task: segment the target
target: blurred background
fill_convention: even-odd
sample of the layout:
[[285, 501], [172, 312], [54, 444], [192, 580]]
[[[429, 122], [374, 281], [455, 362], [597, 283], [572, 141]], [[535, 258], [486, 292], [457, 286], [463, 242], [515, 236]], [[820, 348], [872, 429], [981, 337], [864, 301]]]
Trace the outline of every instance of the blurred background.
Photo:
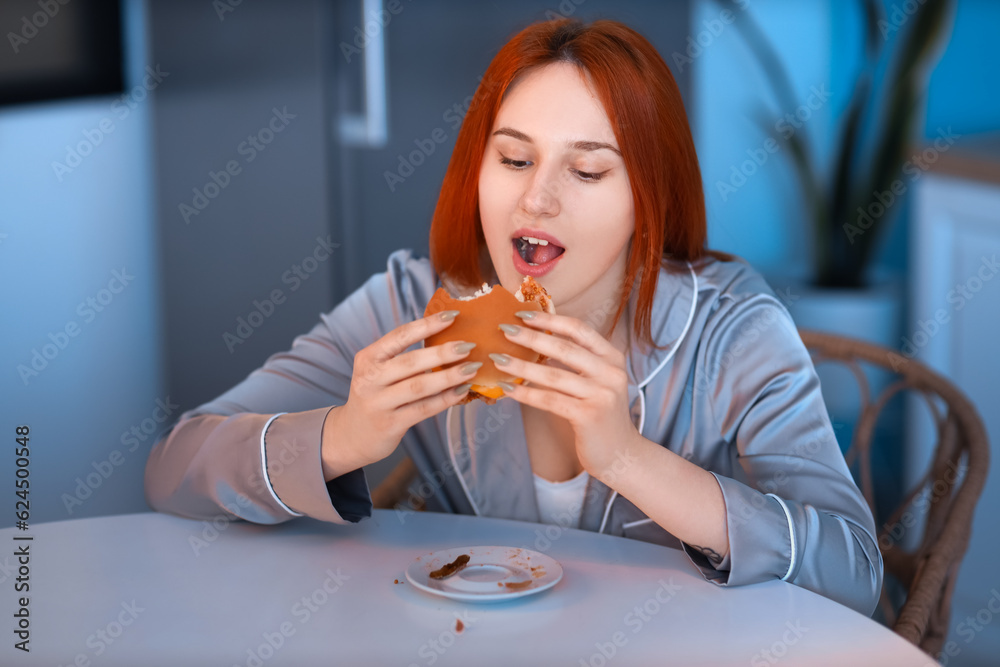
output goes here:
[[[142, 471], [152, 443], [177, 416], [231, 387], [300, 334], [405, 246], [426, 255], [428, 225], [454, 141], [479, 79], [499, 46], [528, 22], [560, 16], [619, 19], [641, 31], [663, 55], [681, 88], [701, 161], [712, 247], [742, 256], [765, 274], [800, 325], [870, 339], [930, 365], [956, 383], [980, 409], [993, 442], [1000, 442], [1000, 356], [996, 348], [1000, 308], [1000, 170], [1000, 4], [989, 0], [856, 2], [835, 0], [513, 0], [497, 4], [448, 0], [74, 0], [3, 0], [0, 11], [0, 267], [3, 305], [0, 431], [13, 441], [16, 424], [31, 426], [32, 520], [53, 521], [145, 510]], [[953, 623], [960, 651], [951, 664], [989, 664], [1000, 651], [1000, 619], [966, 636], [957, 624], [986, 608], [1000, 584], [994, 558], [1000, 542], [992, 511], [1000, 499], [994, 462], [955, 596]], [[900, 401], [880, 424], [885, 485], [902, 489], [920, 462], [899, 444], [921, 441], [927, 426]], [[822, 380], [839, 439], [849, 442], [856, 401], [835, 373]], [[14, 479], [14, 453], [0, 457], [0, 481]], [[14, 513], [4, 511], [0, 527], [14, 525]]]

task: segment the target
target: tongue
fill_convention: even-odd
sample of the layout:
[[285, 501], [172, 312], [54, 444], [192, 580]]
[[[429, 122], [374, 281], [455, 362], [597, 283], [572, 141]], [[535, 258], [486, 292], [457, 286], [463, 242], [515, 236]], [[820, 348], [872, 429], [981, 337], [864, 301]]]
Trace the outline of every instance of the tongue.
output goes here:
[[554, 259], [562, 253], [564, 249], [551, 243], [545, 246], [539, 245], [529, 245], [527, 261], [534, 264], [544, 264]]

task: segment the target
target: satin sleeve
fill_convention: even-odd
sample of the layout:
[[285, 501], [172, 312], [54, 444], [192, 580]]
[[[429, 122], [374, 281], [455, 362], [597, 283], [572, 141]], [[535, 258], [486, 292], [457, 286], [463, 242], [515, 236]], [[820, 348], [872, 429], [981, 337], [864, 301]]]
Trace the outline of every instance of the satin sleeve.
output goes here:
[[710, 380], [702, 385], [721, 439], [728, 443], [731, 475], [714, 473], [724, 497], [730, 552], [726, 569], [716, 568], [700, 553], [685, 545], [686, 552], [705, 577], [721, 585], [736, 586], [779, 578], [842, 603], [870, 616], [880, 596], [883, 568], [871, 511], [849, 472], [830, 423], [812, 361], [786, 309], [771, 295], [758, 295], [720, 309], [711, 328], [706, 330], [700, 362]]
[[388, 332], [420, 315], [437, 282], [428, 261], [413, 259], [407, 250], [392, 254], [385, 273], [375, 275], [328, 314], [324, 314], [310, 332], [295, 339], [290, 350], [275, 354], [243, 381], [215, 399], [183, 414], [151, 451], [145, 470], [145, 491], [148, 504], [158, 511], [199, 519], [228, 518], [275, 524], [304, 515], [330, 522], [355, 522], [371, 514], [372, 504], [364, 470], [358, 469], [326, 482], [322, 472], [321, 448], [324, 423], [330, 412], [347, 403], [355, 354]]

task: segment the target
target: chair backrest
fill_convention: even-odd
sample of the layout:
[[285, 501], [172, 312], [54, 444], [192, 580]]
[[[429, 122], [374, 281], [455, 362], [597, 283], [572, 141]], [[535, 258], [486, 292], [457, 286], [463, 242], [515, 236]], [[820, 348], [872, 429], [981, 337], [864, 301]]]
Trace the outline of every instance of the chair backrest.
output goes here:
[[400, 460], [387, 475], [371, 492], [373, 507], [377, 509], [393, 509], [405, 502], [408, 509], [417, 510], [423, 510], [423, 499], [419, 497], [409, 497], [409, 486], [418, 477], [418, 471], [411, 458], [407, 455]]
[[[887, 516], [877, 532], [886, 574], [880, 601], [881, 612], [894, 631], [933, 656], [938, 654], [947, 636], [952, 592], [969, 540], [974, 509], [984, 485], [989, 465], [989, 444], [984, 424], [969, 399], [951, 382], [920, 363], [877, 345], [830, 334], [800, 329], [800, 335], [817, 366], [831, 361], [845, 364], [858, 380], [861, 399], [861, 410], [846, 457], [875, 516]], [[927, 470], [915, 487], [907, 491], [894, 509], [876, 508], [872, 465], [872, 448], [876, 424], [889, 400], [904, 390], [923, 397], [936, 424], [937, 440]], [[872, 396], [862, 362], [892, 373], [892, 381], [876, 396]], [[896, 542], [895, 527], [901, 524], [923, 529], [918, 543], [907, 549]], [[903, 588], [902, 596], [895, 594], [892, 585]]]

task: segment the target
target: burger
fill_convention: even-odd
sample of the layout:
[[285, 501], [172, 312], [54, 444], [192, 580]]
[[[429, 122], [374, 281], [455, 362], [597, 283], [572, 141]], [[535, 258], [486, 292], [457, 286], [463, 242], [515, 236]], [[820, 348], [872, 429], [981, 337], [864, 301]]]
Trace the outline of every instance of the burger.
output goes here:
[[475, 342], [476, 346], [467, 357], [454, 363], [483, 362], [483, 366], [470, 381], [472, 385], [463, 403], [478, 399], [491, 404], [505, 395], [498, 382], [522, 383], [523, 379], [512, 376], [498, 369], [488, 355], [492, 353], [499, 353], [533, 362], [543, 361], [543, 357], [535, 351], [507, 340], [500, 328], [499, 324], [519, 322], [515, 312], [530, 310], [555, 313], [552, 301], [546, 290], [531, 277], [527, 275], [515, 294], [498, 285], [490, 286], [486, 284], [472, 296], [454, 298], [443, 288], [438, 288], [425, 309], [425, 316], [447, 310], [457, 310], [460, 314], [448, 328], [427, 338], [424, 345], [429, 346], [456, 341]]

